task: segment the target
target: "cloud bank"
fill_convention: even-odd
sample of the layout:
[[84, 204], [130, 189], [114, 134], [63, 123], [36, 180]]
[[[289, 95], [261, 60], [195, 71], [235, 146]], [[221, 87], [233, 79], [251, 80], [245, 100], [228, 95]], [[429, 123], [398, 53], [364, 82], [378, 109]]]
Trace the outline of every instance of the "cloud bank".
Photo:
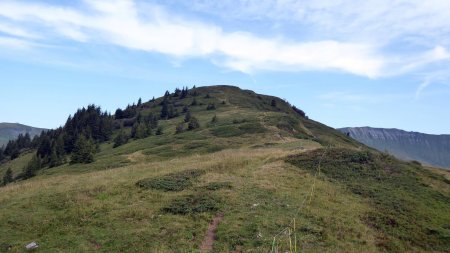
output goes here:
[[[220, 25], [185, 17], [176, 13], [171, 13], [164, 6], [139, 1], [125, 0], [85, 0], [70, 6], [51, 5], [34, 1], [7, 1], [0, 1], [0, 47], [9, 47], [18, 49], [31, 48], [44, 44], [54, 45], [63, 44], [68, 41], [76, 43], [105, 44], [152, 53], [158, 53], [179, 59], [192, 58], [201, 58], [230, 69], [248, 73], [259, 71], [338, 71], [371, 78], [403, 74], [425, 67], [436, 62], [446, 61], [450, 59], [450, 54], [446, 48], [448, 37], [426, 28], [440, 29], [439, 31], [449, 31], [450, 18], [443, 10], [450, 9], [444, 1], [409, 1], [414, 8], [423, 7], [422, 11], [412, 13], [401, 10], [408, 7], [407, 1], [369, 1], [355, 5], [353, 1], [312, 1], [308, 4], [303, 1], [218, 1], [214, 4], [210, 1], [194, 1], [191, 6], [196, 11], [210, 12], [215, 9], [236, 18], [248, 17], [257, 19], [284, 20], [309, 25], [309, 29], [329, 35], [321, 38], [305, 39], [291, 38], [287, 35], [268, 37], [241, 30], [225, 31]], [[399, 37], [414, 40], [413, 44], [424, 44], [421, 40], [425, 35], [433, 39], [427, 40], [422, 51], [404, 54], [397, 54], [386, 52], [385, 48], [392, 40]], [[419, 15], [433, 17], [423, 25], [416, 19]], [[372, 34], [374, 38], [383, 38], [375, 42], [367, 34]], [[182, 2], [171, 1], [181, 6]], [[412, 26], [404, 26], [409, 22]], [[395, 11], [390, 10], [394, 6]]]

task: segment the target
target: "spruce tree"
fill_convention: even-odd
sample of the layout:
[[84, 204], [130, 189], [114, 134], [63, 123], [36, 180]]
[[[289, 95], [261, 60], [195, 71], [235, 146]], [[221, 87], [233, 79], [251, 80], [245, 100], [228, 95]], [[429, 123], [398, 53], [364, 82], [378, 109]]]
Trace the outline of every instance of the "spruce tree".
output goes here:
[[162, 107], [160, 115], [161, 120], [162, 119], [167, 119], [169, 114], [168, 101], [165, 97], [162, 103]]
[[30, 161], [24, 169], [23, 172], [23, 177], [24, 179], [28, 179], [35, 176], [37, 171], [42, 168], [42, 162], [39, 156], [37, 155], [35, 155]]
[[188, 125], [188, 130], [192, 130], [196, 129], [200, 127], [199, 122], [197, 119], [198, 118], [192, 117], [191, 118]]
[[0, 160], [1, 162], [4, 158], [5, 160], [5, 157], [4, 152], [2, 147], [0, 147]]
[[191, 119], [191, 114], [188, 110], [187, 113], [185, 115], [184, 122], [189, 122]]
[[158, 135], [162, 135], [163, 133], [163, 129], [160, 125], [157, 129], [155, 134]]
[[276, 100], [274, 99], [271, 100], [271, 105], [272, 107], [276, 107]]
[[184, 132], [184, 122], [182, 122], [178, 124], [176, 128], [175, 134], [178, 134]]
[[114, 139], [114, 143], [113, 148], [115, 148], [125, 144], [128, 142], [128, 137], [122, 128], [118, 134]]
[[216, 123], [218, 120], [216, 115], [215, 114], [211, 120], [211, 123]]
[[71, 164], [80, 163], [92, 163], [94, 160], [94, 154], [96, 150], [96, 149], [95, 145], [91, 139], [87, 139], [84, 135], [81, 134], [77, 139], [74, 146], [73, 152], [71, 158]]
[[137, 107], [140, 107], [142, 104], [142, 100], [143, 99], [139, 98], [137, 103]]
[[3, 185], [5, 185], [9, 183], [13, 182], [13, 174], [11, 168], [8, 168], [5, 173], [3, 179]]

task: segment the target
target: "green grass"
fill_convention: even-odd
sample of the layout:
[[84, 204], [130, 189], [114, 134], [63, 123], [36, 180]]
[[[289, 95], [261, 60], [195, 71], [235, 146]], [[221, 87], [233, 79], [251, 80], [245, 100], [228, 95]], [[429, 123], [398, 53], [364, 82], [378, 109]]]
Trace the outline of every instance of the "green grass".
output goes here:
[[209, 212], [213, 213], [219, 210], [220, 201], [215, 197], [207, 193], [200, 192], [194, 194], [177, 198], [173, 200], [166, 206], [162, 208], [163, 212], [172, 214], [177, 215], [185, 215], [198, 213]]
[[[450, 190], [447, 174], [426, 169], [417, 164], [404, 163], [370, 150], [366, 152], [363, 146], [330, 128], [308, 119], [296, 117], [289, 105], [280, 99], [226, 86], [198, 88], [197, 105], [190, 107], [191, 113], [200, 121], [200, 129], [175, 135], [175, 125], [183, 120], [183, 114], [176, 118], [159, 121], [165, 134], [136, 140], [114, 149], [112, 142], [102, 143], [93, 164], [65, 165], [40, 171], [37, 177], [0, 188], [0, 245], [12, 245], [12, 252], [23, 252], [26, 244], [34, 240], [40, 245], [39, 252], [197, 252], [212, 219], [219, 212], [224, 215], [217, 231], [213, 252], [269, 252], [274, 248], [279, 252], [291, 251], [293, 242], [297, 245], [297, 252], [363, 252], [428, 251], [445, 252], [448, 247], [449, 202]], [[0, 165], [0, 172], [11, 166], [16, 173], [27, 163], [32, 153]], [[146, 103], [142, 114], [159, 113], [161, 98], [154, 103]], [[342, 147], [330, 150], [324, 158], [321, 173], [317, 171], [318, 159], [323, 153], [323, 146]], [[179, 112], [194, 99], [190, 96], [183, 100], [173, 98]], [[208, 103], [216, 103], [216, 110], [206, 111]], [[272, 99], [276, 99], [277, 107], [270, 106]], [[218, 122], [210, 123], [215, 114]]]
[[[346, 149], [331, 149], [327, 150], [317, 150], [297, 156], [290, 157], [288, 161], [302, 168], [312, 171], [316, 170], [320, 161], [321, 171], [327, 179], [345, 185], [350, 192], [368, 201], [373, 208], [361, 218], [367, 225], [380, 232], [378, 239], [378, 246], [390, 251], [400, 252], [409, 251], [415, 246], [427, 251], [444, 251], [450, 248], [450, 213], [450, 197], [434, 189], [423, 182], [421, 175], [430, 173], [419, 165], [400, 162], [390, 156], [366, 151], [358, 151]], [[436, 177], [435, 180], [444, 180]]]

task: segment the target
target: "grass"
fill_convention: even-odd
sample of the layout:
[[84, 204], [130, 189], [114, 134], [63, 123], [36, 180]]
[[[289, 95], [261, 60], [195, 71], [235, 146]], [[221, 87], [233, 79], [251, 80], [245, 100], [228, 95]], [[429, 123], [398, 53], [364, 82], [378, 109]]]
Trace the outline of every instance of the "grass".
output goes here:
[[[450, 207], [450, 197], [436, 190], [424, 183], [421, 175], [432, 173], [417, 165], [398, 161], [390, 156], [383, 154], [345, 149], [331, 149], [326, 151], [326, 155], [321, 159], [321, 171], [327, 179], [344, 185], [353, 194], [367, 201], [373, 208], [360, 218], [369, 226], [380, 233], [377, 238], [377, 246], [393, 252], [400, 252], [411, 251], [415, 246], [425, 251], [444, 251], [450, 247], [450, 216], [447, 211]], [[296, 156], [289, 157], [288, 161], [302, 168], [315, 171], [324, 151], [317, 150]], [[436, 176], [435, 180], [444, 182], [442, 178]]]
[[177, 215], [183, 215], [199, 213], [206, 212], [215, 212], [219, 210], [219, 205], [220, 201], [215, 197], [207, 193], [200, 192], [186, 196], [180, 197], [171, 201], [168, 205], [162, 208], [163, 212], [172, 214]]
[[[103, 143], [92, 164], [68, 165], [42, 170], [38, 176], [30, 180], [10, 184], [0, 189], [0, 245], [12, 245], [11, 252], [22, 252], [27, 243], [35, 241], [41, 246], [36, 252], [197, 252], [212, 218], [219, 212], [225, 216], [218, 227], [213, 252], [286, 252], [295, 244], [299, 252], [326, 252], [447, 251], [449, 217], [447, 213], [449, 193], [448, 175], [422, 168], [419, 164], [404, 163], [371, 151], [365, 152], [362, 145], [327, 127], [311, 120], [294, 117], [289, 105], [276, 97], [276, 107], [271, 106], [272, 97], [224, 86], [199, 88], [198, 105], [190, 108], [192, 115], [199, 119], [201, 129], [175, 134], [175, 126], [184, 116], [160, 122], [165, 134], [136, 140], [114, 149], [112, 143]], [[325, 157], [319, 174], [317, 161], [323, 152], [322, 145], [335, 147]], [[154, 104], [147, 103], [143, 114], [160, 112], [158, 98]], [[28, 160], [21, 156], [14, 165], [10, 162], [0, 165], [0, 172], [9, 166], [22, 169], [20, 163]], [[178, 110], [193, 101], [191, 96], [184, 101], [176, 101]], [[208, 103], [215, 103], [217, 110], [205, 111]], [[215, 114], [219, 121], [210, 123]], [[211, 98], [204, 98], [207, 92]]]

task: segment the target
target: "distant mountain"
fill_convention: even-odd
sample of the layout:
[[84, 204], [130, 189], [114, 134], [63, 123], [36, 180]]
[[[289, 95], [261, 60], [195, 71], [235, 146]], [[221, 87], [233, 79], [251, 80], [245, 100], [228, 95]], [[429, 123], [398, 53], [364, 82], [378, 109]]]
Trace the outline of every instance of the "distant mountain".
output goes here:
[[21, 134], [29, 133], [31, 137], [31, 138], [39, 134], [44, 130], [47, 130], [42, 128], [37, 128], [20, 124], [16, 123], [0, 123], [0, 147], [7, 144], [8, 141], [16, 138]]
[[351, 137], [369, 146], [382, 151], [387, 151], [401, 159], [410, 160], [416, 160], [427, 164], [441, 167], [450, 168], [450, 135], [434, 135], [415, 132], [409, 132], [397, 129], [391, 129], [364, 127], [355, 127], [351, 128], [340, 128], [339, 130], [344, 133], [349, 133]]

